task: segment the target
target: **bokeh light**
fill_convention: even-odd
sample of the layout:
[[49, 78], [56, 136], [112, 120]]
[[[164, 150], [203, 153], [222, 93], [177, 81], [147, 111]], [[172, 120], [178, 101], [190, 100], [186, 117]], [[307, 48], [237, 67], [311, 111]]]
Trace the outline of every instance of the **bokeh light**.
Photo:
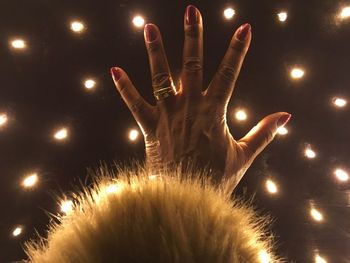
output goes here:
[[288, 134], [288, 129], [284, 126], [280, 127], [277, 129], [277, 134], [281, 135], [285, 135]]
[[348, 7], [344, 7], [341, 12], [340, 14], [340, 18], [345, 19], [350, 17], [350, 6], [346, 6]]
[[277, 14], [279, 22], [280, 21], [281, 22], [285, 22], [286, 21], [288, 16], [287, 13], [288, 12], [281, 12]]
[[134, 26], [139, 27], [139, 28], [144, 26], [145, 22], [145, 20], [142, 16], [138, 15], [134, 17], [132, 21], [132, 24], [133, 22]]
[[22, 39], [15, 39], [11, 41], [11, 46], [15, 49], [22, 49], [26, 48], [26, 42]]
[[247, 115], [246, 111], [242, 110], [237, 110], [235, 114], [235, 118], [239, 121], [243, 121], [247, 119], [248, 116]]
[[347, 182], [349, 180], [349, 176], [347, 172], [344, 170], [339, 168], [335, 170], [334, 173], [334, 174], [339, 181], [343, 182]]
[[343, 98], [336, 97], [332, 99], [333, 104], [337, 107], [341, 108], [346, 106], [347, 104], [347, 100]]
[[304, 152], [305, 156], [310, 159], [314, 159], [316, 156], [316, 152], [310, 147], [312, 146], [307, 146]]
[[6, 114], [0, 114], [0, 127], [5, 125], [8, 121], [8, 118]]
[[268, 181], [267, 179], [265, 185], [268, 192], [272, 194], [274, 194], [278, 192], [277, 186], [273, 181], [269, 179]]
[[68, 214], [73, 211], [73, 201], [69, 200], [65, 200], [61, 202], [60, 207], [61, 212], [66, 213], [64, 214]]
[[28, 188], [30, 188], [36, 185], [38, 181], [38, 175], [36, 173], [32, 173], [34, 174], [31, 174], [25, 177], [25, 178], [22, 182], [23, 187]]
[[313, 207], [310, 211], [310, 213], [313, 219], [317, 221], [322, 221], [323, 219], [323, 215], [320, 213], [322, 212], [320, 212], [314, 208]]
[[12, 235], [15, 237], [19, 236], [22, 232], [23, 230], [24, 229], [20, 226], [18, 226], [12, 231]]
[[139, 135], [139, 131], [135, 129], [131, 129], [129, 132], [129, 133], [128, 137], [130, 141], [136, 141], [138, 139]]
[[294, 79], [299, 79], [303, 78], [303, 77], [305, 73], [303, 69], [301, 68], [293, 68], [290, 73], [291, 77]]
[[268, 253], [264, 250], [261, 250], [259, 254], [260, 260], [261, 263], [269, 263], [270, 261], [270, 257]]
[[226, 8], [223, 13], [223, 14], [225, 18], [225, 19], [229, 20], [227, 19], [231, 19], [233, 18], [235, 14], [235, 10], [231, 8]]
[[73, 21], [72, 23], [71, 21], [70, 27], [73, 32], [80, 33], [84, 31], [85, 29], [85, 25], [80, 21]]
[[327, 261], [319, 255], [316, 255], [315, 258], [315, 263], [327, 263]]
[[91, 79], [87, 79], [86, 81], [85, 79], [84, 85], [86, 89], [92, 89], [94, 88], [96, 84], [95, 80]]
[[54, 137], [55, 139], [60, 140], [66, 139], [68, 135], [68, 130], [65, 128], [63, 128], [55, 132]]

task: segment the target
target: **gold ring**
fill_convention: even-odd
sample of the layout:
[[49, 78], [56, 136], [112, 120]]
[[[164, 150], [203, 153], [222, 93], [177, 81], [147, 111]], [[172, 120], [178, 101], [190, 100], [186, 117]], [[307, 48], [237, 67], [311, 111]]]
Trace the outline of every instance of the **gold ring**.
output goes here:
[[173, 86], [169, 86], [169, 87], [162, 88], [155, 91], [154, 90], [154, 95], [156, 99], [157, 101], [158, 99], [158, 101], [170, 96], [171, 95], [176, 95], [176, 91], [174, 87]]

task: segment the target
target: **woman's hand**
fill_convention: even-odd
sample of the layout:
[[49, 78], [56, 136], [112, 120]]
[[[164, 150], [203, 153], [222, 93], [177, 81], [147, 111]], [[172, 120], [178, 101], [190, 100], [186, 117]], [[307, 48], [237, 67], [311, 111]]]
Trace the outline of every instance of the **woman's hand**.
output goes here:
[[273, 140], [278, 128], [286, 124], [292, 115], [282, 112], [269, 115], [262, 120], [245, 136], [237, 141], [230, 133], [226, 121], [226, 114], [228, 103], [230, 99], [245, 56], [249, 47], [251, 39], [251, 28], [249, 24], [242, 25], [235, 33], [231, 40], [229, 47], [214, 77], [206, 90], [202, 92], [203, 84], [203, 24], [200, 12], [193, 6], [188, 6], [184, 18], [185, 41], [183, 55], [183, 65], [179, 87], [174, 86], [159, 30], [156, 25], [150, 24], [145, 25], [145, 41], [148, 53], [152, 77], [153, 92], [156, 92], [168, 87], [168, 92], [157, 100], [157, 106], [152, 106], [143, 99], [126, 74], [122, 69], [114, 67], [111, 70], [115, 85], [140, 127], [144, 135], [146, 150], [146, 162], [155, 173], [170, 164], [186, 163], [191, 160], [202, 168], [209, 166], [212, 170], [214, 181], [219, 182], [223, 179], [230, 182], [231, 192], [239, 182], [243, 175], [257, 155]]

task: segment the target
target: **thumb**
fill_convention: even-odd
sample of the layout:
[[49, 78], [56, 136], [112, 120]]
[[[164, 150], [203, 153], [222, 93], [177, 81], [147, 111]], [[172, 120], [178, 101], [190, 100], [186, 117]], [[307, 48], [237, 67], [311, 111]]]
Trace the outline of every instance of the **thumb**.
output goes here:
[[278, 130], [278, 128], [282, 127], [287, 124], [291, 117], [291, 114], [284, 112], [279, 112], [267, 116], [263, 119], [255, 126], [241, 139], [237, 142], [246, 150], [246, 156], [248, 160], [257, 156], [274, 138]]

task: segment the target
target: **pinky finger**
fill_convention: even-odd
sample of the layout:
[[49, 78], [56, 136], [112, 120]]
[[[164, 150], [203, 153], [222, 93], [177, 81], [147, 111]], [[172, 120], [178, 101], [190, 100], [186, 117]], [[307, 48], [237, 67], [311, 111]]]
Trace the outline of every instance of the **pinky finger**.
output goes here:
[[110, 71], [111, 71], [112, 77], [115, 85], [132, 114], [136, 121], [140, 125], [142, 129], [150, 128], [155, 121], [156, 117], [155, 114], [155, 110], [153, 106], [152, 106], [143, 99], [125, 72], [125, 71], [120, 68], [116, 67], [112, 67]]

